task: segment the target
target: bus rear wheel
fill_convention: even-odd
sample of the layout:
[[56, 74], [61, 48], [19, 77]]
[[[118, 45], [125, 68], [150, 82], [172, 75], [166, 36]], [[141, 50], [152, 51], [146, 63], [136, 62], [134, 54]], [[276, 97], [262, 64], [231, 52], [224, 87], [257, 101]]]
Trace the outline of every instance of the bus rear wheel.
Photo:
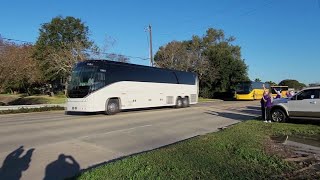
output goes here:
[[119, 112], [120, 108], [119, 107], [119, 100], [117, 99], [110, 99], [108, 102], [107, 106], [106, 107], [105, 113], [108, 115], [113, 115]]
[[178, 108], [182, 108], [183, 106], [183, 102], [181, 97], [178, 97], [176, 101], [176, 106], [174, 107]]
[[189, 105], [189, 99], [190, 98], [186, 97], [182, 99], [182, 107], [189, 107], [190, 103]]

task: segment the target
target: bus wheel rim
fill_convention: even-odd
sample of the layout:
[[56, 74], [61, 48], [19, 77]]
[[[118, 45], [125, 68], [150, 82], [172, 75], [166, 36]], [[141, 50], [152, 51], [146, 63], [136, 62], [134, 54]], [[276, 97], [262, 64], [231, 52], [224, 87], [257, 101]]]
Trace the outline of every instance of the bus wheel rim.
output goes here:
[[111, 103], [109, 106], [109, 110], [112, 112], [116, 111], [116, 104], [115, 103]]

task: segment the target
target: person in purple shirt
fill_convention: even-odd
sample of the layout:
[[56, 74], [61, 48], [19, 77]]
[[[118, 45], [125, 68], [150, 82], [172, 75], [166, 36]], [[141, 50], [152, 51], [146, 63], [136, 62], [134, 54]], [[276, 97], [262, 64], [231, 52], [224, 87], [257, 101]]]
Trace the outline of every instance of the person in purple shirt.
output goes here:
[[263, 86], [263, 90], [264, 88], [263, 96], [260, 101], [261, 106], [262, 120], [266, 120], [266, 112], [265, 103], [266, 103], [265, 99], [267, 98], [268, 94], [268, 89], [266, 89], [264, 83]]
[[275, 98], [275, 99], [282, 98], [282, 97], [280, 89], [278, 92], [277, 89], [274, 88], [274, 90], [277, 94]]
[[290, 98], [294, 95], [294, 92], [292, 90], [289, 92], [287, 92], [287, 97]]
[[266, 114], [266, 120], [263, 122], [267, 122], [271, 123], [271, 110], [273, 99], [272, 93], [269, 93], [268, 96], [264, 96], [263, 98], [266, 103], [265, 102]]
[[261, 107], [262, 116], [262, 120], [266, 120], [266, 103], [265, 98], [266, 100], [268, 96], [268, 92], [266, 91], [265, 90], [263, 96], [260, 101]]

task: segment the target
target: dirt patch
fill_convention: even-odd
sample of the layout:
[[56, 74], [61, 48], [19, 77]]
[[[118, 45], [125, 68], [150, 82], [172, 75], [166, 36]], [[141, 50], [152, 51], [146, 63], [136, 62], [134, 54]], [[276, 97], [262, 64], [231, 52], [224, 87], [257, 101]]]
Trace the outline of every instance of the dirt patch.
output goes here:
[[1, 106], [14, 105], [30, 105], [41, 104], [45, 103], [45, 99], [41, 98], [35, 98], [31, 97], [31, 98], [22, 97], [14, 96], [1, 96], [0, 99], [0, 104]]
[[29, 105], [44, 104], [46, 103], [46, 100], [44, 98], [38, 97], [30, 97], [26, 98], [18, 98], [8, 103], [10, 105]]
[[287, 139], [276, 140], [271, 138], [266, 141], [265, 146], [265, 150], [269, 155], [273, 155], [277, 156], [286, 161], [294, 167], [295, 168], [291, 171], [283, 174], [282, 175], [273, 177], [273, 178], [278, 179], [320, 179], [320, 152], [301, 150], [302, 149], [297, 149], [297, 147], [283, 143], [287, 141]]
[[9, 95], [0, 95], [0, 104], [1, 106], [10, 105], [10, 102], [12, 102], [20, 98], [19, 96], [11, 95], [13, 96]]

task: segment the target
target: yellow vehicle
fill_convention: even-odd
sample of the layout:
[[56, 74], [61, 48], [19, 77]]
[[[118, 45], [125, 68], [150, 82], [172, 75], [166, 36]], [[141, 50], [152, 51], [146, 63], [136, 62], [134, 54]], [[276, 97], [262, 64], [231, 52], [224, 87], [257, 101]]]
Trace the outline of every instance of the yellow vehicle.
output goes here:
[[280, 92], [282, 98], [283, 97], [287, 97], [288, 89], [289, 89], [288, 86], [271, 86], [270, 88], [274, 98], [277, 96], [277, 92], [276, 91]]
[[264, 89], [263, 84], [267, 90], [268, 88], [269, 90], [270, 86], [268, 83], [258, 82], [242, 82], [238, 84], [235, 90], [235, 99], [238, 100], [254, 100], [261, 99], [263, 95]]

